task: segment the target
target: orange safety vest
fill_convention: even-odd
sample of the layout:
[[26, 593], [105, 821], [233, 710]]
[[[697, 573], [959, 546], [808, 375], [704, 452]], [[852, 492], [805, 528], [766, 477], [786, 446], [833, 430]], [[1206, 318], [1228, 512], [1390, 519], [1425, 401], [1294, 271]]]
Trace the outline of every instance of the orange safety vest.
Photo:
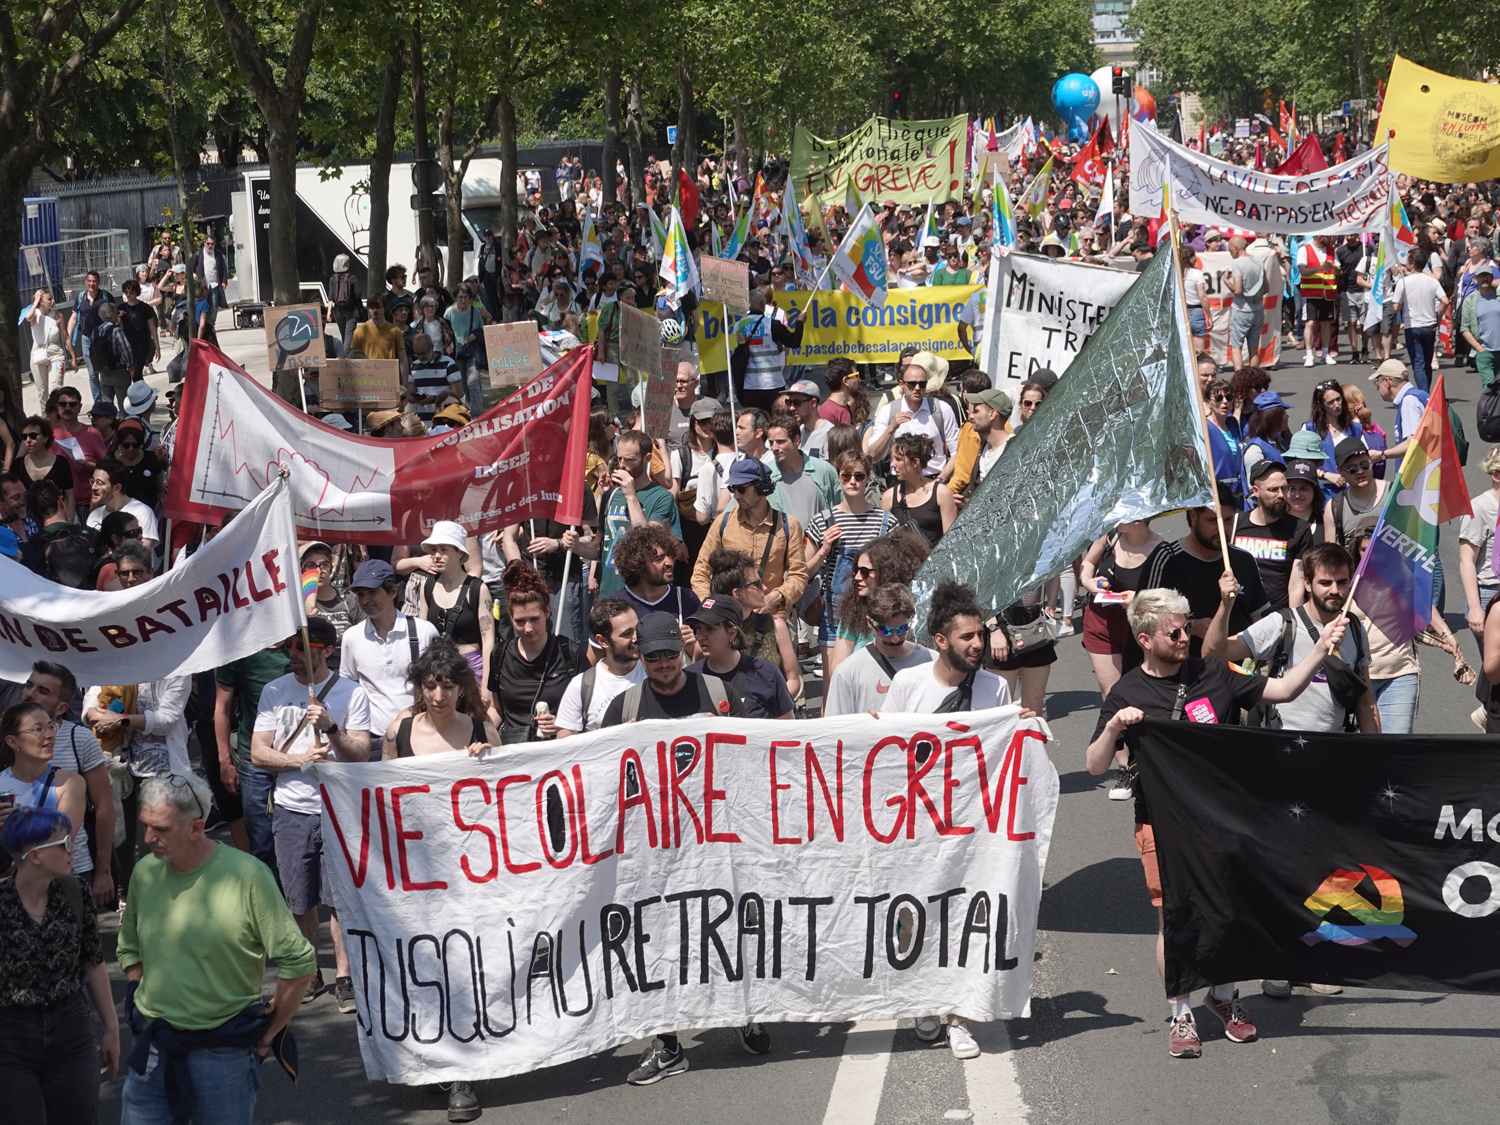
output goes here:
[[1305, 299], [1335, 300], [1337, 296], [1337, 261], [1334, 251], [1330, 250], [1325, 261], [1315, 243], [1304, 246], [1305, 258], [1300, 264], [1300, 292]]

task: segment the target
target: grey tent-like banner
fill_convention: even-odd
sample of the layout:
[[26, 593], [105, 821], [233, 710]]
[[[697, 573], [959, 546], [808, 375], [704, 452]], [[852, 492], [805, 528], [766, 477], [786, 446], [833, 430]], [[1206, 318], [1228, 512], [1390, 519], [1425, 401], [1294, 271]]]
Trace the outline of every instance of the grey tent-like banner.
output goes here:
[[919, 605], [944, 580], [968, 583], [991, 608], [1002, 608], [1070, 566], [1095, 538], [1121, 524], [1188, 507], [1211, 504], [1211, 478], [1178, 273], [1167, 243], [1090, 339], [1028, 423], [1015, 435], [911, 584]]

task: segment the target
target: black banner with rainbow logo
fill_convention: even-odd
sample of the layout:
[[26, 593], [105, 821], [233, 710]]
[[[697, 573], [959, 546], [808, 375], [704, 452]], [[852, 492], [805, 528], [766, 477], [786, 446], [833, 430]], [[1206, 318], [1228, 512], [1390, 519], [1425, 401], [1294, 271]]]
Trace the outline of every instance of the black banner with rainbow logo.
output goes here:
[[1495, 739], [1487, 736], [1362, 736], [1145, 721], [1129, 731], [1149, 801], [1163, 889], [1167, 995], [1178, 995], [1207, 985], [1262, 978], [1422, 991], [1500, 991], [1500, 771]]

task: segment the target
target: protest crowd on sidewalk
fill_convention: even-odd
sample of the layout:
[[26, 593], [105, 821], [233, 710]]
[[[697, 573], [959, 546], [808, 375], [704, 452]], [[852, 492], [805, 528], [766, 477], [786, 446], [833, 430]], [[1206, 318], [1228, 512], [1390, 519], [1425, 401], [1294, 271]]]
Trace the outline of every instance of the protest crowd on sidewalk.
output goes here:
[[[1435, 730], [1421, 694], [1421, 647], [1439, 650], [1477, 694], [1473, 726], [1500, 735], [1500, 570], [1494, 557], [1500, 505], [1500, 331], [1494, 178], [1408, 174], [1379, 132], [1289, 112], [1244, 131], [1231, 121], [1161, 124], [1134, 94], [1080, 131], [959, 120], [960, 187], [912, 203], [790, 149], [599, 169], [565, 156], [548, 184], [518, 172], [515, 229], [483, 228], [475, 275], [448, 289], [438, 246], [421, 246], [371, 293], [346, 280], [313, 315], [322, 359], [255, 378], [229, 356], [225, 254], [164, 239], [140, 272], [111, 293], [94, 271], [75, 295], [37, 289], [22, 318], [34, 341], [25, 397], [0, 396], [0, 641], [0, 868], [0, 1100], [29, 1124], [95, 1121], [101, 1084], [117, 1083], [125, 1123], [248, 1121], [272, 1067], [296, 1078], [298, 1009], [335, 1007], [355, 1039], [386, 1018], [387, 984], [360, 887], [424, 885], [409, 794], [449, 783], [493, 787], [500, 835], [483, 828], [500, 886], [527, 869], [506, 830], [505, 786], [553, 769], [526, 815], [552, 869], [627, 862], [626, 811], [659, 799], [664, 852], [687, 776], [704, 796], [687, 829], [715, 841], [714, 729], [769, 742], [774, 817], [777, 747], [807, 731], [806, 843], [813, 839], [817, 739], [848, 736], [850, 756], [880, 751], [866, 721], [962, 732], [1003, 712], [1007, 740], [1048, 743], [1054, 665], [1069, 660], [1093, 673], [1099, 717], [1083, 758], [1099, 802], [1132, 802], [1139, 896], [1156, 911], [1164, 1046], [1175, 1059], [1257, 1039], [1257, 1005], [1303, 990], [1338, 996], [1339, 977], [1230, 979], [1173, 965], [1172, 935], [1184, 932], [1177, 773], [1157, 778], [1161, 722], [1394, 741]], [[1256, 173], [1267, 196], [1294, 177], [1347, 202], [1347, 222], [1213, 215], [1178, 182], [1183, 168]], [[907, 752], [896, 826], [952, 823], [954, 744], [922, 733]], [[578, 764], [638, 723], [672, 723], [682, 737], [619, 753], [619, 833], [597, 829]], [[968, 995], [956, 986], [902, 1012], [917, 1039], [969, 1060], [982, 1054]], [[599, 938], [604, 987], [649, 990], [640, 902]], [[943, 949], [983, 932], [985, 965], [1010, 968], [1005, 895], [941, 915]], [[450, 1057], [394, 1074], [391, 1080], [430, 1087], [452, 1122], [496, 1111]], [[620, 1083], [650, 1086], [691, 1068], [683, 1026], [658, 1024]], [[512, 938], [529, 1024], [537, 979], [573, 987], [566, 928], [529, 950]], [[384, 362], [400, 405], [361, 411], [329, 390], [343, 361]], [[540, 362], [522, 381], [496, 378], [495, 330], [522, 326]], [[744, 1051], [774, 1060], [782, 1015], [774, 1006], [732, 1022]], [[782, 926], [836, 924], [796, 897], [774, 902], [775, 977], [782, 976]], [[773, 925], [760, 898], [733, 906], [739, 957]], [[703, 982], [730, 962], [702, 890]], [[1458, 573], [1437, 559], [1439, 526], [1457, 518]], [[112, 1003], [103, 926], [129, 993]], [[1045, 313], [1050, 286], [1095, 310]], [[1460, 466], [1471, 461], [1494, 483], [1470, 496]], [[383, 786], [339, 805], [361, 769]], [[398, 987], [421, 985], [413, 936]], [[905, 914], [884, 932], [891, 951], [912, 939]], [[169, 312], [186, 281], [203, 297]]]

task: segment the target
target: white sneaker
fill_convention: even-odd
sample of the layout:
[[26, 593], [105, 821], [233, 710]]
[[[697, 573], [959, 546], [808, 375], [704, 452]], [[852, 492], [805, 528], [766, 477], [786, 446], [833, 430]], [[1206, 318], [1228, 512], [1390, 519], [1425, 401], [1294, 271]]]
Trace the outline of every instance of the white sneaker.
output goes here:
[[1067, 637], [1075, 634], [1075, 627], [1071, 619], [1063, 619], [1059, 625], [1059, 637]]
[[1325, 356], [1325, 364], [1330, 365], [1336, 365], [1338, 361], [1334, 354], [1330, 353]]
[[1471, 722], [1484, 734], [1487, 730], [1487, 716], [1484, 706], [1479, 706], [1470, 715]]
[[949, 1046], [953, 1056], [958, 1059], [966, 1059], [978, 1057], [981, 1053], [980, 1048], [967, 1027], [961, 1024], [950, 1024], [947, 1029]]
[[918, 1039], [924, 1042], [931, 1043], [935, 1042], [939, 1039], [942, 1029], [942, 1021], [938, 1016], [934, 1015], [918, 1017], [915, 1022], [915, 1031]]
[[1308, 352], [1305, 357], [1304, 366], [1309, 368], [1315, 366], [1315, 360], [1314, 355], [1310, 352]]

